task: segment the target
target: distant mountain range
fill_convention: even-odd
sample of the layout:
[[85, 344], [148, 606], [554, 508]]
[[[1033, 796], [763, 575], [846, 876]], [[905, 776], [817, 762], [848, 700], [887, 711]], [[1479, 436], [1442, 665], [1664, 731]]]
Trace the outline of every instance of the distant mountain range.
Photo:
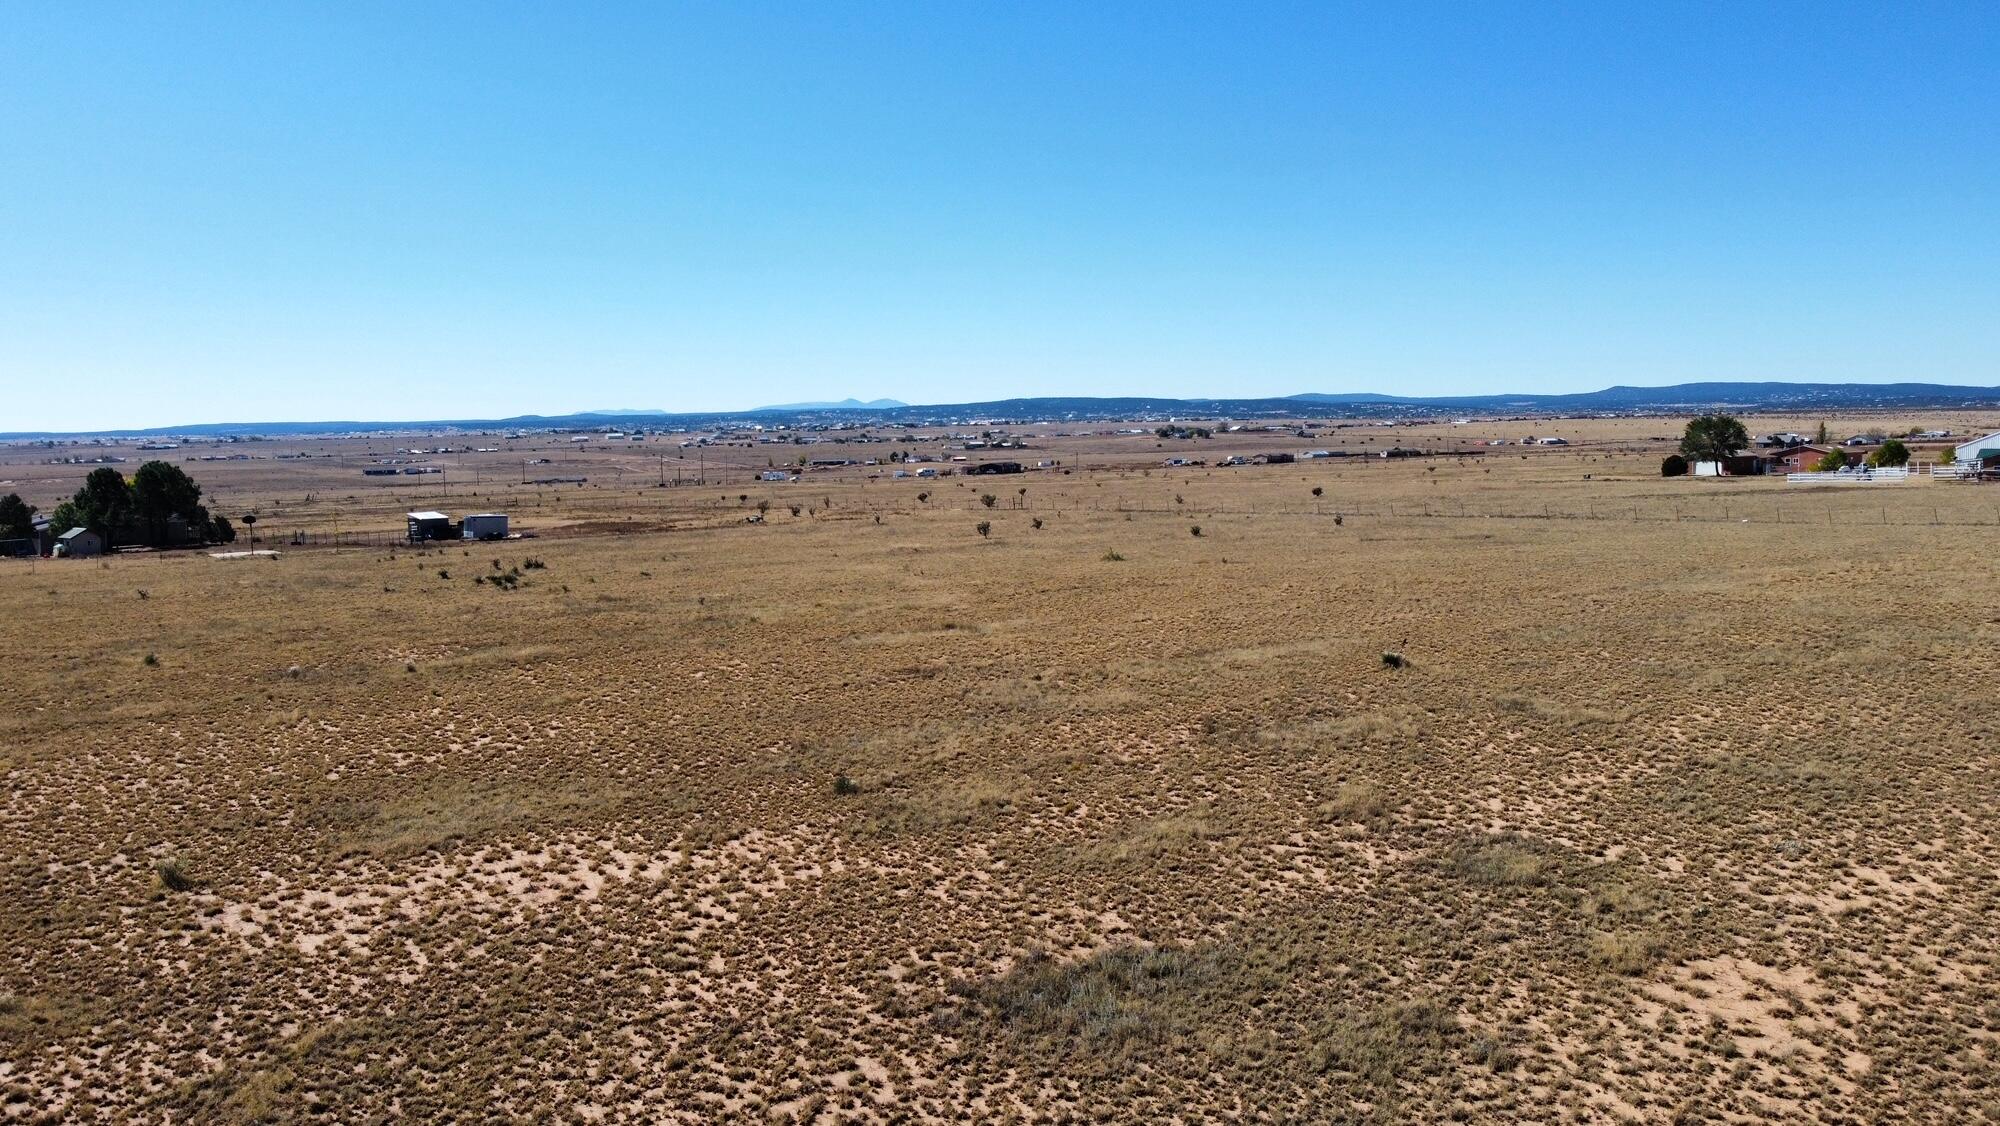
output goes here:
[[906, 403], [891, 399], [882, 398], [864, 402], [850, 397], [839, 401], [806, 402], [775, 405], [756, 408], [752, 413], [783, 411], [855, 410], [884, 410], [907, 407]]
[[955, 424], [1046, 421], [1071, 422], [1179, 418], [1274, 419], [1332, 415], [1369, 418], [1635, 413], [1675, 414], [1711, 410], [1750, 411], [1808, 411], [2000, 408], [2000, 388], [1919, 383], [1867, 384], [1844, 383], [1706, 382], [1660, 387], [1616, 386], [1588, 393], [1417, 397], [1362, 393], [1340, 394], [1310, 393], [1270, 398], [1037, 397], [955, 404], [911, 405], [888, 399], [789, 404], [736, 412], [659, 412], [622, 409], [555, 416], [523, 415], [497, 419], [219, 423], [87, 432], [0, 432], [0, 440], [86, 437], [259, 436], [465, 430], [632, 428], [638, 426], [684, 429], [756, 424], [812, 424], [816, 422]]

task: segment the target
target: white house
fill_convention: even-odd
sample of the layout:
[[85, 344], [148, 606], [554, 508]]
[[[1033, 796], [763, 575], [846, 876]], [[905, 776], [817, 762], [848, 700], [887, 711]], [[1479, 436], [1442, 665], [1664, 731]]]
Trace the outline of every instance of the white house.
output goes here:
[[75, 527], [57, 537], [54, 553], [59, 556], [71, 558], [81, 558], [97, 556], [103, 554], [103, 542], [97, 533], [82, 527]]

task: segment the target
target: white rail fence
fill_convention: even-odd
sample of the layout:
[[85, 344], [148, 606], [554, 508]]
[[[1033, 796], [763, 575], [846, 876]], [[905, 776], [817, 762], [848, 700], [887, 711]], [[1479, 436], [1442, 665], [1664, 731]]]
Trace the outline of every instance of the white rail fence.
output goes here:
[[1902, 484], [1911, 479], [1912, 473], [1906, 468], [1876, 468], [1831, 472], [1795, 472], [1786, 474], [1787, 485], [1877, 485]]

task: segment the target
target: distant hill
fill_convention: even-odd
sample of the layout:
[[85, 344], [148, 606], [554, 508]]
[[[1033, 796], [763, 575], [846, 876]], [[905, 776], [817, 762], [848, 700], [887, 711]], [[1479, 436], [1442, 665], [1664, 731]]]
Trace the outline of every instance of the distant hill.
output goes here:
[[805, 402], [759, 407], [748, 413], [758, 413], [778, 411], [840, 410], [882, 410], [906, 407], [908, 404], [892, 399], [877, 399], [865, 402], [850, 397], [836, 402]]
[[1453, 414], [1494, 416], [1623, 413], [1673, 414], [1706, 411], [1808, 411], [2000, 408], [2000, 388], [1919, 383], [1863, 384], [1760, 382], [1703, 382], [1661, 387], [1616, 386], [1585, 393], [1412, 397], [1365, 393], [1311, 393], [1269, 398], [1039, 397], [952, 404], [910, 405], [887, 399], [777, 405], [739, 412], [655, 412], [620, 410], [554, 416], [522, 415], [498, 419], [217, 423], [88, 432], [0, 432], [0, 440], [94, 437], [211, 437], [496, 430], [697, 429], [780, 423], [826, 422], [833, 412], [844, 423], [957, 425], [1032, 421], [1097, 422], [1130, 419], [1279, 419], [1332, 415], [1369, 418], [1419, 418]]

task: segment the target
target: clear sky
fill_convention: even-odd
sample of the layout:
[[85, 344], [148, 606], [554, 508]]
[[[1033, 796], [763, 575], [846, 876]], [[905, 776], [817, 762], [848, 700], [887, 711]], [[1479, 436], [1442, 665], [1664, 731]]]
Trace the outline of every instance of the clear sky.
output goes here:
[[476, 417], [603, 408], [717, 409], [851, 395], [936, 403], [1035, 394], [1263, 395], [1313, 391], [1562, 391], [1716, 378], [2000, 383], [2000, 3], [1453, 4], [877, 3], [716, 4], [51, 2], [0, 7], [0, 431], [290, 419]]

